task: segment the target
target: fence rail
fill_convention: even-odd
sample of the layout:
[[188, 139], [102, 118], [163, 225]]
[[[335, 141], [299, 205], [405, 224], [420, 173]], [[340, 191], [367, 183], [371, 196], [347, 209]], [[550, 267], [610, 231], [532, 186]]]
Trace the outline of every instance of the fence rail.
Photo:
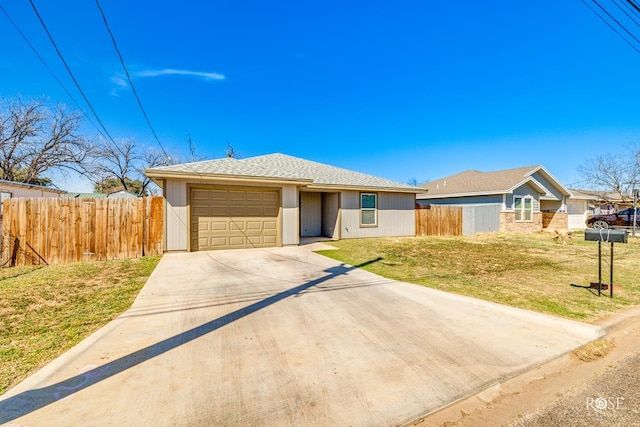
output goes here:
[[416, 235], [421, 236], [461, 236], [463, 225], [462, 217], [463, 207], [457, 207], [434, 205], [430, 205], [424, 206], [416, 203], [415, 216], [416, 214]]
[[82, 199], [66, 198], [16, 198], [8, 199], [3, 202], [2, 240], [2, 265], [23, 265], [64, 263], [80, 261], [134, 258], [162, 253], [163, 206], [161, 197], [145, 197], [143, 198]]

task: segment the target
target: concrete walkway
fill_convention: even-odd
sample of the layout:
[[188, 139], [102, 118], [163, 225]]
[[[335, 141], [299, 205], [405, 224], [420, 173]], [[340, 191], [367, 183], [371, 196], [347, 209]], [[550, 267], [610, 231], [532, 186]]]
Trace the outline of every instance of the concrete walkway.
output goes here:
[[109, 425], [199, 426], [222, 425], [331, 425], [374, 426], [402, 424], [558, 356], [602, 335], [600, 328], [389, 280], [296, 247], [263, 250], [223, 251], [165, 255], [130, 310], [0, 398], [0, 424], [28, 426]]

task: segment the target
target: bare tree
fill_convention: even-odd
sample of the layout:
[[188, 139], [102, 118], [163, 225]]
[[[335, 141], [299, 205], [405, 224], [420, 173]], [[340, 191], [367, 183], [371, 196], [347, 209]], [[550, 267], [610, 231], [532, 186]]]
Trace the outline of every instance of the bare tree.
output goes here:
[[113, 190], [120, 189], [142, 195], [147, 194], [152, 181], [143, 172], [147, 168], [169, 165], [172, 160], [162, 152], [150, 147], [139, 147], [132, 139], [124, 139], [115, 142], [102, 140], [98, 148], [93, 150], [91, 166], [87, 168], [87, 172], [93, 179], [95, 189], [100, 192], [107, 192]]
[[25, 102], [18, 98], [13, 100], [0, 100], [0, 169], [1, 179], [34, 184], [47, 184], [52, 182], [43, 175], [52, 170], [70, 170], [81, 172], [89, 150], [86, 139], [77, 134], [80, 123], [80, 113], [68, 111], [63, 104], [51, 109], [44, 102], [36, 100]]
[[624, 153], [614, 154], [604, 154], [588, 160], [578, 167], [578, 171], [582, 177], [582, 185], [589, 187], [589, 189], [601, 191], [614, 192], [623, 200], [637, 188], [640, 183], [640, 145], [637, 143], [626, 145]]
[[187, 141], [189, 145], [189, 150], [190, 156], [188, 160], [190, 162], [195, 162], [204, 160], [204, 157], [201, 156], [196, 154], [196, 146], [193, 140], [192, 139], [190, 134], [187, 134]]
[[410, 177], [406, 182], [406, 184], [416, 187], [422, 186], [423, 185], [430, 181], [428, 180], [423, 180], [421, 181], [419, 180], [415, 177]]
[[239, 155], [233, 146], [232, 143], [228, 142], [227, 144], [226, 155], [227, 158], [232, 158], [239, 159], [240, 157]]

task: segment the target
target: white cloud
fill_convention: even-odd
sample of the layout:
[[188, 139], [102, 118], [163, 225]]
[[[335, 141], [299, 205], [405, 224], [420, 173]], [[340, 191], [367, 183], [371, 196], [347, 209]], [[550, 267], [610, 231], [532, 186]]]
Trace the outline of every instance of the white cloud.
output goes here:
[[128, 85], [124, 78], [117, 76], [116, 76], [112, 78], [112, 82], [117, 85], [115, 86], [122, 87], [128, 87]]
[[139, 77], [155, 77], [169, 75], [178, 75], [191, 76], [203, 78], [206, 80], [224, 80], [225, 76], [221, 74], [213, 72], [203, 72], [186, 70], [176, 69], [163, 69], [159, 70], [148, 70], [137, 72], [135, 75]]
[[111, 95], [114, 96], [119, 96], [122, 90], [123, 90], [129, 87], [129, 86], [124, 78], [119, 76], [115, 76], [111, 78], [111, 82], [117, 86], [111, 90]]

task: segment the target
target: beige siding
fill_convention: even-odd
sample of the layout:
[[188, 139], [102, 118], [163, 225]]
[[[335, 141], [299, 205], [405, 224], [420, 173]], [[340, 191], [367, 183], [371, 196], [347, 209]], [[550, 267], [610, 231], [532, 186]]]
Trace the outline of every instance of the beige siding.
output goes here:
[[299, 228], [298, 223], [299, 219], [298, 200], [298, 193], [297, 186], [293, 185], [285, 185], [281, 187], [282, 189], [282, 222], [281, 226], [282, 230], [282, 245], [299, 245]]
[[400, 236], [415, 236], [415, 195], [398, 193], [378, 193], [378, 225], [374, 227], [360, 227], [360, 192], [354, 191], [343, 191], [341, 199], [341, 239], [354, 238]]
[[166, 251], [184, 251], [188, 250], [188, 218], [187, 195], [187, 182], [180, 180], [167, 180], [164, 189], [164, 194], [166, 201]]
[[313, 237], [321, 235], [322, 215], [322, 193], [302, 192], [300, 194], [300, 237]]
[[33, 188], [29, 188], [18, 186], [4, 185], [0, 185], [0, 192], [10, 193], [12, 198], [31, 198], [54, 197], [60, 197], [60, 193], [56, 192], [52, 192], [45, 189]]
[[326, 237], [329, 237], [333, 239], [339, 239], [340, 237], [339, 230], [340, 232], [339, 219], [339, 193], [322, 193], [322, 227], [321, 234]]

